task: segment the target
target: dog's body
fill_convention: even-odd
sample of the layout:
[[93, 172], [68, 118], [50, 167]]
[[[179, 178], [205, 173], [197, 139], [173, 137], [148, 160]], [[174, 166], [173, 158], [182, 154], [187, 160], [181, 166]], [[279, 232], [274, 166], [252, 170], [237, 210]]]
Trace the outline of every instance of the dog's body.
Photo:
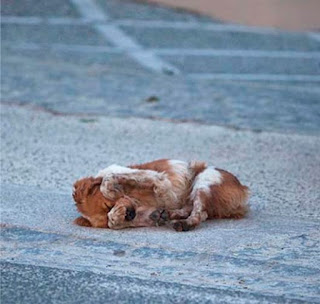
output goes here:
[[[75, 183], [74, 197], [76, 202], [83, 202], [77, 205], [79, 210], [94, 227], [108, 227], [114, 229], [120, 229], [128, 227], [147, 226], [159, 225], [167, 222], [180, 232], [192, 229], [208, 218], [242, 218], [247, 211], [248, 188], [240, 184], [237, 178], [229, 172], [211, 167], [201, 162], [193, 162], [189, 163], [175, 160], [158, 160], [150, 163], [125, 167], [113, 165], [99, 172], [96, 178], [86, 178]], [[135, 216], [128, 221], [128, 210], [135, 210]], [[77, 218], [77, 224], [88, 226], [88, 222]], [[91, 182], [95, 190], [86, 190], [93, 188], [87, 184]], [[100, 183], [100, 187], [95, 186]]]

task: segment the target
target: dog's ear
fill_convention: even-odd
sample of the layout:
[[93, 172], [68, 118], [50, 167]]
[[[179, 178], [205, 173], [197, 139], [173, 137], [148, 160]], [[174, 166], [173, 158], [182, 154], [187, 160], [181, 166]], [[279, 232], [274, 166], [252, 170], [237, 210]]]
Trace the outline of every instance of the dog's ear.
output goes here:
[[91, 183], [88, 189], [88, 195], [92, 195], [93, 194], [99, 189], [102, 182], [103, 177], [99, 177], [95, 178], [92, 178]]
[[101, 185], [103, 178], [104, 177], [97, 177], [93, 179], [93, 184], [96, 185]]
[[[80, 202], [79, 198], [83, 191], [83, 181], [81, 180], [77, 180], [73, 185], [73, 190], [72, 195], [74, 200], [78, 203], [80, 203]], [[79, 193], [80, 191], [81, 193], [81, 194]]]

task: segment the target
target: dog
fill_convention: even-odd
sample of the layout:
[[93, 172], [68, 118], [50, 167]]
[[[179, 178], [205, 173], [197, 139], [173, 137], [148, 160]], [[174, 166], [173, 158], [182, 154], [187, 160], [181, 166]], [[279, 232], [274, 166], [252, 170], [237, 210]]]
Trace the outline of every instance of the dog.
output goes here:
[[[137, 204], [138, 201], [125, 195], [115, 201], [109, 200], [105, 198], [100, 190], [100, 188], [102, 181], [102, 177], [88, 177], [76, 181], [74, 185], [73, 198], [76, 203], [77, 210], [83, 215], [74, 220], [75, 224], [80, 226], [100, 228], [107, 228], [120, 229], [130, 227], [135, 227], [156, 226], [162, 224], [163, 220], [159, 211], [158, 208], [146, 205]], [[159, 214], [158, 219], [157, 214]]]
[[91, 177], [80, 180], [75, 183], [73, 196], [79, 211], [84, 216], [77, 219], [75, 223], [82, 226], [89, 226], [116, 229], [121, 229], [130, 227], [155, 226], [166, 224], [171, 226], [178, 231], [186, 231], [191, 230], [207, 219], [218, 218], [243, 218], [248, 210], [247, 202], [249, 194], [249, 189], [240, 183], [236, 177], [227, 171], [209, 166], [202, 162], [192, 162], [188, 163], [176, 160], [161, 159], [153, 162], [125, 167], [112, 165], [99, 172], [95, 178]]

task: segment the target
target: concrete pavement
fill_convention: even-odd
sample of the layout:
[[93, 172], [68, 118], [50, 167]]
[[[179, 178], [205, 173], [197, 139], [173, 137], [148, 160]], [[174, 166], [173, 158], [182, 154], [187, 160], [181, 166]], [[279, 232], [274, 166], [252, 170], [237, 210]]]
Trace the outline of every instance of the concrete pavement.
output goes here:
[[[40, 272], [46, 283], [44, 290], [63, 284], [61, 280], [67, 275], [85, 277], [88, 271], [90, 291], [96, 297], [95, 282], [108, 281], [110, 276], [120, 287], [111, 294], [121, 295], [128, 277], [161, 284], [155, 294], [160, 298], [156, 301], [164, 303], [171, 294], [166, 292], [168, 283], [174, 292], [173, 302], [187, 301], [183, 289], [192, 286], [193, 297], [190, 302], [210, 300], [218, 303], [234, 301], [247, 303], [262, 302], [316, 302], [319, 298], [319, 193], [317, 187], [320, 177], [314, 164], [319, 163], [320, 140], [315, 136], [287, 135], [246, 131], [235, 131], [219, 127], [188, 124], [178, 124], [133, 118], [125, 120], [116, 118], [90, 116], [64, 115], [57, 116], [31, 107], [2, 106], [2, 120], [3, 155], [7, 156], [2, 162], [2, 256], [5, 271], [3, 277], [10, 276], [10, 281], [5, 280], [5, 298], [9, 304], [14, 291], [9, 288], [15, 274], [19, 277], [21, 272], [28, 278], [26, 284], [35, 284], [39, 279], [34, 273]], [[72, 225], [72, 221], [77, 215], [70, 192], [72, 182], [81, 175], [94, 174], [98, 169], [114, 162], [123, 163], [132, 163], [158, 158], [164, 155], [174, 158], [185, 159], [199, 158], [236, 173], [244, 184], [249, 185], [252, 191], [251, 204], [252, 211], [248, 218], [240, 221], [223, 221], [207, 222], [193, 232], [179, 233], [163, 228], [151, 228], [114, 231], [82, 228]], [[128, 302], [142, 295], [141, 302], [148, 302], [150, 289], [140, 291], [141, 282], [133, 280], [129, 295], [123, 295], [123, 301]], [[65, 295], [61, 286], [50, 300], [61, 297], [73, 303], [75, 294]], [[39, 293], [27, 294], [25, 299], [22, 292], [20, 301], [40, 301]], [[104, 291], [99, 290], [99, 294], [109, 295], [110, 289], [104, 282]], [[85, 289], [79, 290], [81, 297], [87, 297], [88, 287], [86, 283]], [[57, 273], [54, 280], [51, 272]]]
[[[320, 44], [317, 33], [293, 33], [235, 26], [188, 13], [133, 2], [76, 0], [70, 1], [25, 1], [23, 6], [18, 2], [2, 0], [1, 171], [1, 299], [3, 303], [77, 303], [81, 301], [101, 303], [211, 303], [316, 303], [320, 301], [319, 280], [319, 226], [320, 176], [318, 168], [320, 162], [319, 119], [319, 54]], [[127, 164], [141, 162], [163, 157], [182, 159], [200, 159], [235, 173], [252, 191], [250, 216], [240, 221], [214, 221], [205, 223], [195, 231], [180, 233], [163, 228], [148, 228], [117, 231], [80, 228], [71, 224], [77, 215], [71, 196], [71, 185], [76, 178], [92, 174], [112, 163]]]

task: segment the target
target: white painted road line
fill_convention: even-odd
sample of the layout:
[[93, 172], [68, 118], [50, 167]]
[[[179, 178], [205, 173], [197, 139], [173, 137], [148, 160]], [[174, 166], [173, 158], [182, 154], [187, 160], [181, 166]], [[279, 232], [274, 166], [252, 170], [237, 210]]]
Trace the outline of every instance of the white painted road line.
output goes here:
[[133, 27], [152, 28], [164, 28], [181, 29], [185, 30], [194, 29], [214, 31], [223, 32], [243, 32], [265, 34], [278, 34], [285, 32], [278, 29], [269, 28], [251, 27], [242, 25], [230, 24], [220, 24], [205, 22], [193, 22], [175, 21], [153, 20], [145, 20], [125, 19], [121, 19], [113, 21], [118, 25], [123, 26]]
[[72, 18], [51, 18], [42, 20], [50, 25], [90, 25], [95, 23], [99, 23], [106, 22], [108, 21], [103, 21], [90, 19], [80, 18], [82, 19]]
[[[254, 81], [277, 81], [281, 82], [285, 81], [310, 82], [320, 82], [320, 76], [316, 75], [309, 75], [289, 74], [285, 75], [281, 74], [238, 74], [216, 73], [193, 73], [189, 74], [185, 73], [186, 77], [197, 80], [231, 80]], [[101, 46], [74, 45], [58, 44], [47, 44], [25, 43], [3, 43], [3, 47], [8, 47], [13, 49], [32, 50], [37, 50], [50, 49], [59, 51], [72, 52], [104, 53], [124, 53], [124, 51], [120, 48]], [[143, 53], [145, 51], [136, 49], [131, 50], [132, 57], [137, 55], [138, 59], [144, 58], [148, 59], [147, 56], [149, 56], [150, 52]]]
[[76, 52], [95, 53], [123, 53], [123, 50], [114, 47], [98, 46], [78, 45], [55, 44], [54, 44], [50, 45], [46, 45], [47, 48], [50, 48], [54, 50], [58, 50], [70, 52]]
[[309, 37], [319, 42], [320, 42], [320, 33], [316, 33], [312, 32], [313, 33], [308, 33]]
[[[106, 15], [99, 11], [99, 13], [92, 7], [90, 7], [91, 13], [89, 14], [83, 14], [83, 16], [91, 15], [88, 17], [79, 18], [59, 17], [48, 17], [50, 18], [34, 17], [8, 16], [2, 16], [0, 22], [3, 24], [40, 24], [42, 23], [67, 25], [72, 24], [79, 24], [77, 25], [92, 23], [112, 24], [118, 26], [139, 27], [143, 28], [160, 29], [162, 28], [167, 29], [178, 29], [185, 30], [192, 29], [213, 31], [220, 32], [242, 32], [247, 33], [270, 34], [292, 34], [292, 32], [287, 32], [283, 30], [270, 28], [251, 27], [242, 25], [228, 24], [218, 24], [206, 22], [178, 21], [150, 20], [122, 19], [112, 20], [108, 20]], [[80, 2], [82, 3], [81, 7], [82, 11], [86, 11], [85, 6], [87, 8], [91, 6], [88, 4], [89, 0], [71, 0], [74, 2]], [[316, 32], [302, 32], [299, 34], [308, 34], [310, 37], [320, 41], [320, 34]]]
[[308, 82], [320, 82], [320, 76], [316, 75], [301, 75], [293, 74], [295, 75], [285, 74], [235, 74], [213, 73], [192, 73], [187, 75], [187, 77], [196, 80], [227, 80], [260, 81], [284, 81], [289, 82], [287, 81]]
[[119, 47], [123, 49], [134, 50], [142, 50], [142, 47], [138, 44], [130, 37], [124, 33], [124, 32], [114, 25], [108, 25], [100, 24], [95, 26], [95, 27], [98, 31], [100, 33], [109, 41], [113, 43], [116, 47]]
[[[251, 50], [207, 49], [180, 49], [174, 48], [158, 49], [160, 48], [152, 49], [147, 49], [145, 50], [138, 46], [129, 38], [116, 28], [109, 25], [97, 25], [100, 31], [103, 31], [110, 41], [109, 36], [118, 35], [118, 46], [116, 47], [103, 46], [83, 45], [61, 44], [47, 44], [25, 43], [11, 43], [7, 41], [3, 42], [3, 45], [15, 49], [35, 49], [48, 48], [67, 51], [95, 53], [118, 53], [125, 52], [130, 53], [132, 52], [139, 53], [143, 56], [147, 56], [145, 51], [154, 54], [165, 56], [189, 56], [222, 57], [264, 58], [278, 58], [311, 59], [320, 59], [320, 52], [309, 52], [287, 51], [267, 51]], [[137, 60], [141, 60], [138, 57]]]
[[[252, 32], [276, 34], [281, 31], [278, 30], [248, 27], [239, 25], [204, 23], [200, 22], [178, 21], [146, 20], [124, 19], [108, 20], [106, 15], [102, 15], [95, 12], [93, 16], [82, 18], [56, 17], [43, 18], [41, 17], [1, 16], [1, 24], [20, 24], [24, 25], [35, 24], [42, 24], [42, 23], [66, 25], [73, 24], [79, 24], [77, 25], [92, 23], [110, 23], [119, 26], [123, 26], [143, 28], [150, 28], [159, 29], [163, 28], [168, 29], [180, 29], [184, 30], [193, 29], [217, 31], [229, 31]], [[80, 1], [88, 7], [88, 0], [71, 0], [75, 2]], [[84, 6], [81, 11], [85, 11]], [[94, 10], [91, 6], [91, 11], [95, 11]]]
[[41, 44], [29, 42], [30, 43], [16, 43], [12, 44], [12, 43], [3, 42], [2, 44], [3, 46], [11, 49], [24, 50], [45, 50], [45, 49], [62, 51], [69, 52], [74, 52], [97, 53], [122, 53], [125, 51], [122, 49], [114, 47], [102, 46], [80, 45], [56, 44], [58, 43], [46, 44]]
[[0, 20], [1, 22], [1, 24], [18, 24], [27, 25], [31, 25], [35, 24], [35, 25], [43, 23], [43, 18], [37, 17], [29, 17], [11, 16], [1, 16]]
[[28, 43], [22, 42], [11, 44], [13, 43], [2, 42], [2, 47], [6, 47], [10, 49], [17, 50], [39, 50], [43, 49], [43, 45], [42, 45], [35, 43]]
[[152, 49], [153, 52], [159, 55], [172, 56], [192, 56], [221, 57], [249, 57], [280, 58], [293, 58], [316, 59], [320, 59], [320, 52], [309, 52], [287, 51], [276, 51], [244, 50], [215, 49], [191, 49], [185, 48], [181, 49], [173, 48], [166, 48], [164, 49], [160, 48]]
[[84, 25], [92, 23], [103, 22], [109, 22], [104, 19], [99, 19], [73, 18], [56, 17], [52, 18], [32, 17], [5, 16], [1, 16], [0, 20], [2, 25], [3, 24], [8, 24], [29, 25], [51, 24], [54, 25]]
[[[131, 51], [126, 54], [146, 68], [159, 73], [179, 74], [179, 70], [175, 67], [170, 64], [165, 62], [150, 51], [146, 50], [141, 46], [133, 39], [125, 33], [115, 25], [111, 24], [93, 24], [93, 27], [110, 42], [117, 48], [130, 49]], [[97, 20], [96, 16], [103, 20], [107, 20], [108, 16], [104, 14], [94, 2], [93, 0], [72, 0], [72, 2], [79, 10], [79, 11], [85, 19], [93, 20]], [[97, 13], [99, 10], [99, 14]]]

